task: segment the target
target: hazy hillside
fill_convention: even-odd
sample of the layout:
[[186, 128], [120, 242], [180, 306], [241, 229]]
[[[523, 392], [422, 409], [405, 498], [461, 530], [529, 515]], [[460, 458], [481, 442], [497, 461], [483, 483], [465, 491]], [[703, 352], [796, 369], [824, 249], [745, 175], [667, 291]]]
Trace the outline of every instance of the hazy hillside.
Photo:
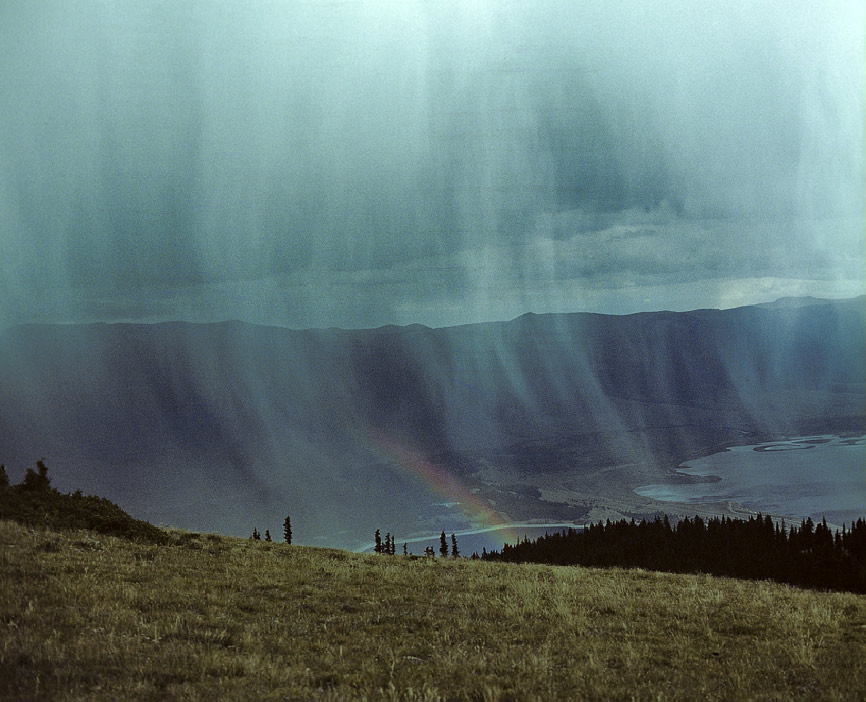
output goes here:
[[[743, 443], [749, 437], [863, 428], [866, 397], [866, 306], [862, 300], [615, 317], [589, 314], [526, 315], [509, 322], [434, 329], [418, 326], [349, 331], [339, 329], [298, 331], [233, 322], [201, 324], [22, 326], [0, 332], [0, 458], [15, 479], [38, 458], [45, 456], [59, 488], [99, 492], [141, 517], [160, 523], [241, 534], [278, 525], [290, 511], [298, 540], [353, 547], [368, 540], [376, 527], [403, 533], [453, 528], [462, 508], [467, 525], [485, 505], [509, 518], [582, 519], [594, 505], [652, 513], [654, 502], [630, 494], [631, 487], [651, 481], [679, 461], [727, 441]], [[444, 513], [441, 503], [462, 502], [461, 506]], [[548, 489], [551, 475], [557, 476], [557, 490]]]

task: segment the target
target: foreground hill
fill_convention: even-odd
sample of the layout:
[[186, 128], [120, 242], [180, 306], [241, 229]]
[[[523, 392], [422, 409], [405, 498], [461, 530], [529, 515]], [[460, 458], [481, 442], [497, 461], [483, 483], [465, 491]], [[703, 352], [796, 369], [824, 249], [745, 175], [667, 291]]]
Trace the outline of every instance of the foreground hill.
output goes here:
[[145, 543], [158, 544], [167, 542], [166, 532], [147, 522], [134, 519], [117, 505], [102, 497], [82, 494], [80, 490], [70, 494], [63, 494], [51, 487], [47, 466], [41, 461], [37, 461], [37, 471], [28, 468], [21, 485], [9, 485], [4, 466], [0, 463], [0, 519], [9, 520], [36, 527], [47, 527], [55, 529], [85, 529], [103, 534], [117, 536]]
[[779, 585], [700, 576], [564, 567], [496, 564], [474, 561], [376, 556], [170, 531], [171, 545], [147, 545], [87, 532], [39, 530], [0, 520], [0, 620], [4, 631], [0, 655], [0, 699], [9, 700], [334, 700], [666, 700], [860, 700], [866, 690], [866, 596], [802, 591]]
[[864, 430], [866, 398], [866, 305], [860, 300], [622, 316], [583, 314], [525, 315], [512, 321], [438, 329], [417, 326], [359, 330], [291, 330], [238, 323], [198, 324], [24, 326], [0, 332], [0, 459], [16, 479], [37, 457], [46, 457], [62, 490], [97, 491], [149, 522], [245, 535], [257, 524], [278, 525], [290, 511], [299, 541], [350, 547], [369, 541], [376, 527], [406, 535], [465, 529], [483, 507], [496, 513], [494, 522], [536, 520], [572, 522], [656, 514], [661, 505], [631, 492], [638, 485], [658, 482], [681, 461], [726, 446], [790, 434]]

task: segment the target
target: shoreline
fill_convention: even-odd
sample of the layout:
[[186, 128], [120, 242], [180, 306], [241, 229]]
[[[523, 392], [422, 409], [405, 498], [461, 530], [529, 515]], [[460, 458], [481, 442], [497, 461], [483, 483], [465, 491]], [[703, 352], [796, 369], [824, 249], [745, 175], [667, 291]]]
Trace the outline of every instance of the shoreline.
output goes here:
[[[459, 537], [490, 533], [497, 531], [516, 529], [538, 529], [553, 528], [583, 530], [590, 525], [564, 522], [552, 523], [539, 523], [521, 522], [473, 529], [466, 529], [453, 532], [454, 536]], [[408, 544], [430, 541], [437, 541], [441, 536], [441, 532], [431, 535], [415, 536], [408, 538], [395, 538], [396, 542]], [[359, 553], [364, 553], [370, 551], [375, 547], [375, 543], [368, 543], [353, 550]]]

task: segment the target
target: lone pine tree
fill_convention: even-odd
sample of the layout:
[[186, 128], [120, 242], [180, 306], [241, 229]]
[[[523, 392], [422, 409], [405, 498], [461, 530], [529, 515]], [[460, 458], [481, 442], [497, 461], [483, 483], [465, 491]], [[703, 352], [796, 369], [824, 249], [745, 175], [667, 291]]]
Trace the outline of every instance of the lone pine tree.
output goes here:
[[459, 552], [456, 537], [454, 533], [452, 533], [451, 538], [451, 557], [455, 558], [459, 557]]
[[374, 552], [377, 554], [381, 554], [383, 551], [383, 546], [381, 537], [380, 530], [377, 529], [375, 533], [375, 541]]
[[290, 516], [286, 516], [283, 526], [284, 528], [284, 539], [287, 544], [292, 544], [292, 532]]
[[24, 489], [28, 491], [41, 492], [47, 492], [51, 490], [50, 481], [47, 475], [47, 467], [42, 459], [36, 462], [38, 472], [28, 467], [22, 484]]
[[441, 556], [444, 558], [448, 556], [448, 546], [445, 533], [443, 530], [440, 537], [440, 547], [439, 551]]

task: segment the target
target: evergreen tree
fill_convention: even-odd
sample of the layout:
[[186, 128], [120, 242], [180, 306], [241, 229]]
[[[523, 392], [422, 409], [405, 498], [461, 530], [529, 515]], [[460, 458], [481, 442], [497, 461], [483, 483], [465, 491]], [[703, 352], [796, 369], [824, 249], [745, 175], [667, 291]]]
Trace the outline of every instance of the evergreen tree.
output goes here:
[[383, 547], [385, 555], [391, 555], [391, 540], [392, 538], [390, 532], [386, 533], [385, 542]]
[[47, 467], [44, 462], [44, 458], [40, 460], [38, 460], [36, 464], [38, 473], [38, 477], [41, 489], [46, 490], [50, 488], [50, 480], [47, 476]]
[[408, 555], [407, 543], [403, 543], [403, 555], [406, 556]]
[[445, 533], [443, 530], [440, 537], [440, 555], [444, 558], [448, 556], [448, 546]]
[[383, 551], [383, 546], [380, 531], [377, 529], [375, 533], [375, 541], [374, 552], [377, 554], [381, 554]]
[[267, 542], [271, 542], [272, 540], [270, 533], [268, 529], [266, 529], [265, 536], [265, 541]]
[[254, 527], [253, 531], [250, 538], [256, 541], [261, 540], [261, 536], [256, 527]]
[[459, 552], [456, 537], [454, 533], [452, 533], [451, 538], [451, 555], [453, 559], [459, 557]]
[[38, 472], [28, 467], [22, 484], [24, 489], [28, 491], [41, 492], [45, 492], [50, 490], [50, 480], [47, 476], [47, 468], [43, 460], [38, 460], [37, 465]]
[[284, 523], [284, 539], [287, 544], [292, 544], [292, 532], [290, 516], [286, 516]]

